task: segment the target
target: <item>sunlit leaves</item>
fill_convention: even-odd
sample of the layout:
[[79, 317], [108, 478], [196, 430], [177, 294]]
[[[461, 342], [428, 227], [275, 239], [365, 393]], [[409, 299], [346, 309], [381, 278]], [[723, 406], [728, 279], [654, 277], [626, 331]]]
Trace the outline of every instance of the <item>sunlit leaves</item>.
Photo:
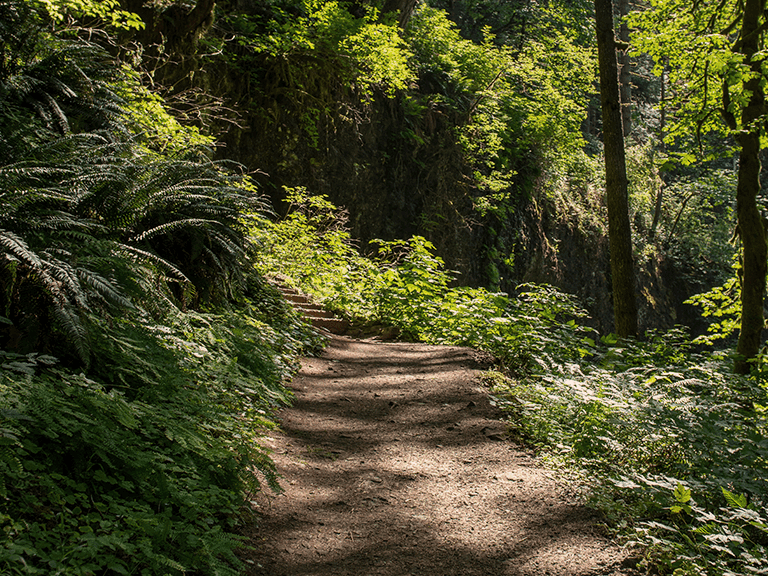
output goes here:
[[365, 73], [360, 76], [358, 81], [367, 92], [371, 92], [371, 87], [382, 87], [390, 95], [394, 95], [395, 91], [404, 90], [415, 78], [409, 66], [409, 51], [400, 36], [396, 26], [377, 23], [372, 23], [364, 26], [355, 34], [347, 37], [340, 44], [341, 50], [358, 60]]
[[69, 16], [77, 18], [90, 17], [97, 17], [107, 25], [117, 29], [142, 29], [145, 25], [138, 15], [121, 9], [119, 0], [26, 0], [33, 4], [44, 8], [54, 21], [61, 21]]
[[[235, 34], [235, 41], [248, 52], [282, 59], [311, 54], [326, 60], [334, 74], [340, 75], [344, 82], [356, 86], [364, 97], [372, 97], [374, 89], [380, 89], [389, 96], [407, 87], [413, 79], [413, 72], [409, 65], [410, 51], [399, 35], [399, 28], [395, 22], [379, 22], [377, 10], [367, 7], [365, 18], [355, 18], [344, 3], [333, 0], [307, 0], [301, 4], [303, 15], [288, 14], [273, 6], [273, 18], [267, 23], [257, 23], [242, 15], [232, 15], [227, 18], [227, 24]], [[244, 60], [240, 54], [232, 57], [236, 66]]]
[[120, 78], [113, 88], [123, 101], [123, 109], [131, 133], [150, 150], [161, 154], [180, 155], [186, 150], [213, 146], [213, 138], [203, 135], [196, 126], [183, 125], [169, 112], [160, 96], [152, 92], [140, 83], [137, 73], [124, 66]]
[[[668, 139], [685, 141], [692, 134], [700, 136], [709, 132], [737, 131], [749, 128], [741, 125], [741, 111], [748, 105], [750, 95], [745, 85], [754, 76], [738, 49], [740, 4], [736, 1], [687, 3], [676, 0], [653, 0], [650, 9], [633, 12], [629, 19], [631, 26], [636, 29], [632, 39], [636, 54], [645, 53], [654, 57], [654, 72], [659, 76], [666, 67], [672, 89], [671, 108], [676, 111], [673, 120], [668, 127]], [[730, 128], [723, 121], [723, 114], [736, 124]]]
[[[593, 503], [632, 532], [637, 518], [654, 519], [643, 522], [635, 536], [648, 550], [649, 562], [657, 565], [719, 567], [715, 574], [740, 573], [741, 566], [757, 566], [765, 562], [766, 553], [748, 520], [763, 522], [768, 474], [768, 420], [755, 408], [767, 400], [768, 391], [760, 378], [741, 378], [732, 374], [724, 356], [702, 357], [690, 353], [691, 345], [685, 333], [650, 334], [644, 343], [607, 338], [587, 363], [566, 363], [540, 378], [494, 379], [499, 402], [513, 417], [514, 427], [522, 437], [545, 448], [551, 457], [588, 470]], [[755, 504], [749, 511], [740, 511], [749, 501]], [[734, 510], [719, 510], [724, 503]], [[675, 549], [671, 559], [663, 553]]]
[[710, 317], [715, 320], [707, 328], [708, 335], [697, 336], [696, 342], [712, 344], [716, 341], [733, 335], [739, 329], [741, 316], [741, 289], [738, 278], [735, 276], [726, 281], [724, 285], [714, 287], [710, 291], [692, 296], [685, 302], [702, 307], [702, 317]]

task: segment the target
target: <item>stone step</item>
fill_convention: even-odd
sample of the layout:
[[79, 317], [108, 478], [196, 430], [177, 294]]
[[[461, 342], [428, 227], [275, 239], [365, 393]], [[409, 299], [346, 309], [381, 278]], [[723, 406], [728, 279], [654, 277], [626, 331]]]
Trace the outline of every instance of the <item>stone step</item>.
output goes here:
[[294, 288], [283, 285], [279, 280], [274, 280], [273, 284], [283, 295], [293, 308], [302, 314], [313, 327], [321, 330], [340, 335], [345, 333], [349, 328], [349, 321], [336, 317], [333, 313], [327, 310], [321, 305], [314, 302], [306, 295]]
[[296, 308], [301, 308], [305, 310], [311, 311], [318, 310], [322, 310], [326, 309], [321, 305], [310, 301], [303, 302], [288, 300], [290, 304]]
[[309, 318], [335, 318], [335, 315], [331, 312], [321, 307], [316, 308], [310, 307], [306, 305], [295, 306], [294, 308], [305, 316]]
[[310, 303], [311, 301], [309, 297], [303, 294], [296, 293], [292, 292], [287, 292], [280, 290], [286, 300], [292, 303], [296, 303], [300, 304], [305, 303]]
[[313, 327], [320, 329], [322, 329], [334, 334], [341, 335], [345, 334], [349, 327], [349, 323], [347, 320], [339, 318], [310, 318], [310, 322]]

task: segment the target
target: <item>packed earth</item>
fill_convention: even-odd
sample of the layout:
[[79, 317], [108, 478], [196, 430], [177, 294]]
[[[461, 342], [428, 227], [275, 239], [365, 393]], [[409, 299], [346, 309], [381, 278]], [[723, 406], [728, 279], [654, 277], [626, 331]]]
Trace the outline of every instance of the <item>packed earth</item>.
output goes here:
[[281, 427], [266, 440], [280, 472], [283, 494], [263, 493], [254, 502], [259, 519], [250, 536], [252, 549], [246, 556], [250, 576], [523, 576], [630, 575], [637, 559], [608, 540], [596, 514], [582, 504], [577, 490], [554, 471], [543, 467], [531, 452], [507, 439], [507, 427], [480, 377], [489, 360], [470, 349], [334, 337], [322, 357], [304, 359], [302, 369], [291, 386], [296, 396], [293, 406], [281, 412]]

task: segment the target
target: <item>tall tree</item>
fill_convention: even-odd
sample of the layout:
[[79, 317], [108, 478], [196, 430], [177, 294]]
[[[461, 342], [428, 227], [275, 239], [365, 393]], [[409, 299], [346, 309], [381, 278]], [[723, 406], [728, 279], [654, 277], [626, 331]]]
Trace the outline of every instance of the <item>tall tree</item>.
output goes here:
[[[736, 45], [749, 69], [750, 75], [744, 87], [749, 99], [741, 109], [741, 129], [737, 133], [737, 140], [741, 148], [739, 164], [737, 195], [737, 219], [743, 250], [742, 317], [737, 351], [736, 372], [749, 373], [748, 361], [758, 355], [764, 326], [763, 300], [765, 295], [768, 252], [764, 222], [757, 203], [757, 197], [760, 192], [760, 155], [761, 121], [767, 109], [763, 84], [765, 80], [762, 68], [765, 56], [760, 54], [763, 47], [761, 32], [764, 28], [766, 0], [745, 0], [740, 37]], [[733, 131], [739, 127], [729, 102], [724, 108], [726, 121]], [[723, 89], [724, 100], [731, 99], [727, 85]]]
[[768, 252], [765, 224], [759, 207], [761, 139], [765, 138], [766, 99], [765, 94], [765, 42], [768, 25], [765, 0], [705, 0], [691, 4], [682, 0], [652, 0], [650, 11], [634, 14], [633, 22], [640, 29], [634, 40], [640, 49], [652, 54], [656, 62], [656, 72], [661, 75], [667, 62], [670, 84], [683, 88], [676, 102], [677, 116], [669, 125], [669, 133], [681, 140], [692, 133], [697, 135], [701, 144], [703, 134], [727, 131], [734, 139], [739, 156], [738, 181], [736, 196], [737, 231], [742, 244], [741, 319], [735, 371], [746, 374], [762, 343], [762, 331], [765, 324], [763, 306], [765, 296]]
[[635, 297], [635, 278], [632, 255], [632, 247], [628, 200], [628, 186], [621, 107], [619, 92], [618, 71], [612, 0], [595, 0], [595, 18], [597, 39], [601, 102], [603, 122], [603, 138], [605, 154], [606, 194], [609, 223], [609, 239], [615, 326], [619, 337], [635, 336], [637, 332], [637, 309]]

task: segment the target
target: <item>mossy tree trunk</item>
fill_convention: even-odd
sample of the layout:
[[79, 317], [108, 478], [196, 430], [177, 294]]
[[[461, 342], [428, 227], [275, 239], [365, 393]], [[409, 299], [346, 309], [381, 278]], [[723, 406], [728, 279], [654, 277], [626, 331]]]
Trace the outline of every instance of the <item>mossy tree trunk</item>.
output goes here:
[[763, 302], [765, 297], [768, 250], [763, 220], [757, 202], [757, 197], [760, 191], [760, 124], [766, 109], [765, 95], [762, 83], [762, 58], [759, 54], [761, 47], [761, 20], [765, 11], [766, 0], [746, 0], [740, 38], [741, 50], [754, 75], [745, 85], [746, 91], [751, 94], [748, 104], [742, 111], [741, 128], [737, 138], [741, 148], [738, 175], [737, 198], [737, 215], [739, 232], [743, 247], [743, 270], [741, 327], [737, 350], [736, 373], [747, 374], [750, 369], [749, 361], [756, 357], [760, 349], [764, 324]]
[[629, 220], [628, 189], [618, 74], [612, 0], [595, 0], [595, 16], [599, 66], [606, 181], [606, 200], [608, 209], [610, 254], [615, 326], [617, 334], [622, 338], [637, 335], [637, 307], [635, 297], [635, 278], [632, 255], [631, 229]]
[[621, 19], [619, 31], [619, 38], [622, 44], [622, 48], [619, 54], [620, 68], [620, 74], [619, 78], [623, 129], [625, 139], [630, 135], [632, 127], [631, 118], [631, 98], [632, 94], [631, 63], [629, 52], [630, 31], [624, 17], [628, 15], [630, 9], [629, 0], [618, 0], [618, 4], [619, 16]]

